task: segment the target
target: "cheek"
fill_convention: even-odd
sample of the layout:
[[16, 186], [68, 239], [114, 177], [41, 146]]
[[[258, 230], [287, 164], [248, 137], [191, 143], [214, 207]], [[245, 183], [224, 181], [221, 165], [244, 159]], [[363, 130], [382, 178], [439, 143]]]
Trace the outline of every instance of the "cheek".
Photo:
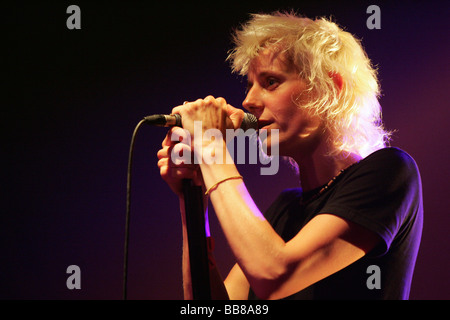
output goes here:
[[287, 88], [282, 92], [278, 93], [278, 100], [279, 112], [284, 114], [285, 116], [292, 117], [297, 117], [301, 116], [305, 109], [301, 107], [306, 104], [307, 95], [304, 90], [296, 88], [296, 90], [292, 89], [292, 86]]
[[281, 123], [280, 127], [284, 132], [294, 134], [302, 131], [306, 127], [308, 123], [308, 119], [307, 115], [304, 110], [303, 110], [292, 102], [289, 107], [283, 110], [278, 113], [283, 116], [284, 121]]

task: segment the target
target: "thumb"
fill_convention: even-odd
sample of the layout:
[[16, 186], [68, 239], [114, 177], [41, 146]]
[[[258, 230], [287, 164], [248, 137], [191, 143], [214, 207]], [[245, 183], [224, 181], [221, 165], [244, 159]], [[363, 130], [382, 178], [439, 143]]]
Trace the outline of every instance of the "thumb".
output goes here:
[[227, 114], [231, 121], [233, 125], [233, 129], [239, 129], [244, 118], [244, 111], [240, 109], [234, 107], [228, 104], [227, 105]]

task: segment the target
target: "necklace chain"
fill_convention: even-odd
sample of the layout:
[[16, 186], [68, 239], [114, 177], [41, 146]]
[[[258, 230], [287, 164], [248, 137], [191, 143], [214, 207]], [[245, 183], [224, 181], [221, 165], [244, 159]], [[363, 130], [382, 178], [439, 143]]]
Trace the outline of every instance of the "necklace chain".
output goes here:
[[306, 200], [304, 200], [303, 195], [300, 201], [300, 205], [305, 206], [307, 205], [318, 198], [330, 188], [342, 174], [355, 164], [359, 162], [360, 161], [358, 161], [343, 169], [339, 171], [339, 173], [330, 180], [325, 186], [321, 188], [319, 192], [310, 197]]

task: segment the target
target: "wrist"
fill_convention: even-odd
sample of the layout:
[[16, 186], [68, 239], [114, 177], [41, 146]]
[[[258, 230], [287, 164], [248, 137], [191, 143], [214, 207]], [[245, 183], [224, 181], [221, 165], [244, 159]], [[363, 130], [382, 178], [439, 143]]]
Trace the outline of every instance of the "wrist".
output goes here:
[[229, 180], [239, 179], [243, 179], [244, 178], [240, 175], [234, 175], [236, 176], [231, 176], [218, 181], [209, 188], [207, 190], [205, 193], [206, 197], [207, 196], [213, 191], [221, 184]]
[[213, 188], [215, 184], [217, 184], [230, 178], [231, 177], [235, 177], [240, 176], [239, 172], [236, 167], [234, 163], [207, 163], [203, 162], [200, 166], [202, 174], [204, 180], [205, 192]]

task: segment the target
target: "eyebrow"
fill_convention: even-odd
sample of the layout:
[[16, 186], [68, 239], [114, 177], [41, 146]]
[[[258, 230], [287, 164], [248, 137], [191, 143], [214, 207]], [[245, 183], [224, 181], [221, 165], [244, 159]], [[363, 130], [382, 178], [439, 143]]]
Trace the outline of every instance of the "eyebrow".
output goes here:
[[[281, 72], [280, 72], [269, 70], [265, 71], [265, 70], [258, 73], [257, 73], [255, 77], [258, 79], [259, 78], [274, 77], [281, 78], [285, 78], [286, 76]], [[249, 77], [247, 75], [247, 83], [250, 84], [254, 82], [252, 81], [250, 81]]]

